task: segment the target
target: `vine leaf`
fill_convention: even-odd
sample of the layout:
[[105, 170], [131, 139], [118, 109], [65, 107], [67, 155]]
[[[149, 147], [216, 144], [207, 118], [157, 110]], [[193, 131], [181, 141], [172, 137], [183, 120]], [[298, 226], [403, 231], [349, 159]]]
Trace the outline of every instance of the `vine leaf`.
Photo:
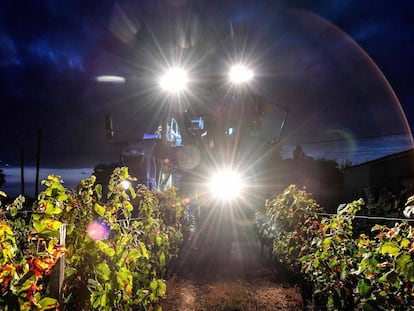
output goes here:
[[46, 310], [56, 308], [57, 304], [57, 300], [53, 298], [48, 297], [44, 297], [46, 298], [41, 299], [38, 303], [41, 308], [41, 309]]
[[382, 255], [388, 254], [392, 256], [397, 256], [400, 251], [400, 249], [398, 243], [394, 242], [387, 242], [382, 245], [381, 246], [380, 251]]
[[97, 277], [104, 281], [108, 281], [110, 278], [111, 271], [108, 264], [104, 262], [103, 262], [96, 265], [96, 269]]

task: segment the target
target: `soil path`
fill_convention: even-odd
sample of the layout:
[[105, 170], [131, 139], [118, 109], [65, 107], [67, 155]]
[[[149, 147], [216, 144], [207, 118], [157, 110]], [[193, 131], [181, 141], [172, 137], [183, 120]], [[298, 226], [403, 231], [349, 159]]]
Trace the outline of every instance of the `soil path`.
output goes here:
[[290, 310], [302, 310], [303, 304], [300, 292], [294, 285], [286, 283], [284, 279], [275, 269], [273, 264], [264, 264], [260, 254], [260, 244], [255, 240], [253, 230], [253, 220], [243, 220], [233, 221], [231, 236], [227, 249], [223, 250], [220, 239], [226, 240], [221, 234], [215, 243], [211, 243], [212, 237], [208, 236], [203, 242], [201, 237], [196, 237], [184, 247], [179, 261], [175, 264], [170, 277], [167, 281], [167, 294], [161, 305], [164, 311], [238, 310]]

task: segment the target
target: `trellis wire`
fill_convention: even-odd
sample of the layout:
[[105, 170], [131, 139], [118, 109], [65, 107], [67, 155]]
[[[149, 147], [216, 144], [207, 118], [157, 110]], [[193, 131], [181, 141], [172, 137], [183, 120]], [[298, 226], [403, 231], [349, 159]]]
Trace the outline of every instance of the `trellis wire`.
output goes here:
[[[405, 221], [410, 222], [414, 222], [414, 219], [402, 218], [391, 217], [379, 216], [358, 215], [357, 215], [351, 217], [359, 219], [378, 220], [392, 221], [403, 222]], [[334, 216], [339, 215], [335, 213], [314, 213], [321, 216]]]

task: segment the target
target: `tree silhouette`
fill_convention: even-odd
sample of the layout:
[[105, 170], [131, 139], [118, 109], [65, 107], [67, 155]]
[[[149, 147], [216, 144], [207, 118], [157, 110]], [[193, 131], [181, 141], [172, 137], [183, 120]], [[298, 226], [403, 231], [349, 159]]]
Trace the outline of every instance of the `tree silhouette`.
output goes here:
[[293, 159], [296, 160], [301, 160], [305, 158], [305, 153], [303, 151], [301, 146], [299, 145], [298, 144], [293, 152]]

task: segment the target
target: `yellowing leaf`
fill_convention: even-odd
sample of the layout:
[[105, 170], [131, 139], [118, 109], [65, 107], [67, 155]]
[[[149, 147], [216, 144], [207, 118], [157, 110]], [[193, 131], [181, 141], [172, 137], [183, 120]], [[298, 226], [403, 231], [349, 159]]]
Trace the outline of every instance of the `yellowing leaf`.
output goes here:
[[105, 208], [101, 205], [97, 203], [94, 205], [94, 209], [97, 214], [102, 217], [104, 216], [105, 212]]
[[47, 297], [41, 299], [38, 303], [44, 311], [45, 310], [56, 308], [57, 304], [57, 300], [53, 298]]
[[149, 256], [148, 251], [144, 243], [142, 242], [139, 243], [141, 250], [142, 255], [145, 259], [149, 259]]
[[128, 211], [132, 211], [134, 208], [132, 204], [128, 201], [124, 201], [123, 203], [124, 209], [125, 207]]
[[48, 178], [48, 180], [55, 182], [61, 182], [61, 177], [57, 175], [49, 175]]
[[380, 250], [381, 254], [389, 254], [392, 256], [397, 256], [400, 251], [400, 249], [398, 243], [394, 242], [387, 242], [382, 245], [381, 244]]
[[42, 234], [58, 234], [58, 231], [62, 224], [61, 222], [52, 218], [47, 218], [45, 219], [41, 219], [37, 221], [36, 222], [33, 218], [33, 226], [37, 233]]
[[411, 243], [409, 239], [405, 238], [404, 237], [400, 243], [401, 247], [405, 248], [410, 246]]

